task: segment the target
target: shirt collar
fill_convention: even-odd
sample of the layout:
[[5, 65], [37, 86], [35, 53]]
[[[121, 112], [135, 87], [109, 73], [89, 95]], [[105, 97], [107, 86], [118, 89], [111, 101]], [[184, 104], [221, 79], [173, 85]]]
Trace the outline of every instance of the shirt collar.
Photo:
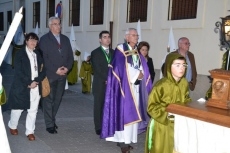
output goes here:
[[29, 53], [33, 53], [33, 49], [32, 52], [26, 45], [26, 51]]
[[101, 45], [101, 46], [104, 50], [109, 49], [109, 47], [107, 48]]
[[54, 35], [53, 33], [54, 37], [58, 38], [56, 37], [60, 37], [60, 34]]
[[127, 45], [130, 51], [131, 50], [136, 50], [137, 49], [136, 45], [134, 49], [132, 49], [132, 48], [127, 42]]

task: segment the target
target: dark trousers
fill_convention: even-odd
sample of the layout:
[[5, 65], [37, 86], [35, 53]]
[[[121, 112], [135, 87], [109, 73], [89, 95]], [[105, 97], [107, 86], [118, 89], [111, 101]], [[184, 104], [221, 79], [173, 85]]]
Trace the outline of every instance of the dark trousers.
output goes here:
[[96, 91], [94, 92], [93, 90], [94, 100], [94, 118], [95, 130], [101, 130], [103, 110], [105, 97], [105, 88], [104, 91], [101, 87], [101, 89], [99, 89]]
[[49, 80], [50, 84], [50, 89], [51, 87], [50, 94], [48, 96], [43, 99], [43, 108], [44, 116], [46, 127], [47, 128], [49, 128], [54, 127], [55, 121], [56, 120], [55, 117], [59, 108], [62, 98], [63, 95], [66, 82], [66, 78], [62, 78], [64, 79], [54, 80], [56, 81]]

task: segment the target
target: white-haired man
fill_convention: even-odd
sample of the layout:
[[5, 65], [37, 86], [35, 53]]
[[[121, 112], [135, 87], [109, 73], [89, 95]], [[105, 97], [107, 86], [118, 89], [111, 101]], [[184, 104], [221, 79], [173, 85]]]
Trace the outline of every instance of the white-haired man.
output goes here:
[[107, 142], [110, 141], [117, 142], [120, 148], [122, 153], [128, 153], [134, 148], [129, 144], [137, 142], [137, 134], [146, 130], [147, 122], [148, 118], [146, 110], [147, 106], [147, 97], [152, 85], [148, 68], [147, 63], [143, 56], [139, 54], [136, 48], [136, 45], [138, 41], [138, 37], [137, 30], [133, 28], [129, 28], [125, 34], [125, 38], [126, 42], [122, 44], [118, 45], [114, 52], [114, 56], [108, 72], [107, 83], [103, 115], [102, 119], [103, 119], [102, 125], [101, 138], [105, 138]]
[[52, 134], [57, 133], [57, 126], [55, 122], [56, 121], [55, 117], [59, 108], [64, 91], [66, 82], [67, 72], [72, 68], [73, 60], [73, 56], [72, 49], [69, 38], [66, 36], [60, 33], [61, 31], [61, 26], [60, 19], [57, 17], [50, 17], [48, 23], [50, 31], [46, 34], [41, 37], [40, 41], [39, 46], [42, 52], [44, 60], [44, 64], [46, 69], [46, 74], [48, 78], [51, 90], [49, 95], [43, 99], [43, 105], [44, 117], [47, 131]]

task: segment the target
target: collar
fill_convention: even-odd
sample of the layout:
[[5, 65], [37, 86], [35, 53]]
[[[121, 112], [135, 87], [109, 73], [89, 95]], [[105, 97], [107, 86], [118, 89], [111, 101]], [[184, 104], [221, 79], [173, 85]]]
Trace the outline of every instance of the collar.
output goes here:
[[[177, 52], [181, 55], [183, 56], [180, 52], [178, 48]], [[188, 53], [188, 50], [185, 54], [186, 57]]]
[[60, 34], [55, 35], [55, 34], [52, 33], [56, 39], [58, 36], [60, 39]]
[[127, 42], [127, 45], [130, 51], [131, 50], [136, 50], [137, 49], [136, 45], [134, 49], [132, 49], [132, 48]]
[[107, 48], [101, 45], [101, 46], [104, 50], [109, 49], [109, 47]]
[[31, 54], [33, 53], [33, 50], [30, 50], [26, 45], [26, 52], [27, 52]]

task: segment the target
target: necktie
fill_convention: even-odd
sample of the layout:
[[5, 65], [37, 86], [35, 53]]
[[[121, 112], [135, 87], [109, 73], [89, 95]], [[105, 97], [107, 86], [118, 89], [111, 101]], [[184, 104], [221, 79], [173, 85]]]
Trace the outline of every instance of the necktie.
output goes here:
[[109, 49], [105, 49], [106, 53], [109, 54]]
[[61, 49], [60, 38], [58, 34], [57, 36], [55, 36], [56, 39], [58, 43], [58, 50], [61, 54]]
[[59, 44], [60, 44], [60, 38], [58, 34], [57, 36], [55, 36], [56, 39]]

